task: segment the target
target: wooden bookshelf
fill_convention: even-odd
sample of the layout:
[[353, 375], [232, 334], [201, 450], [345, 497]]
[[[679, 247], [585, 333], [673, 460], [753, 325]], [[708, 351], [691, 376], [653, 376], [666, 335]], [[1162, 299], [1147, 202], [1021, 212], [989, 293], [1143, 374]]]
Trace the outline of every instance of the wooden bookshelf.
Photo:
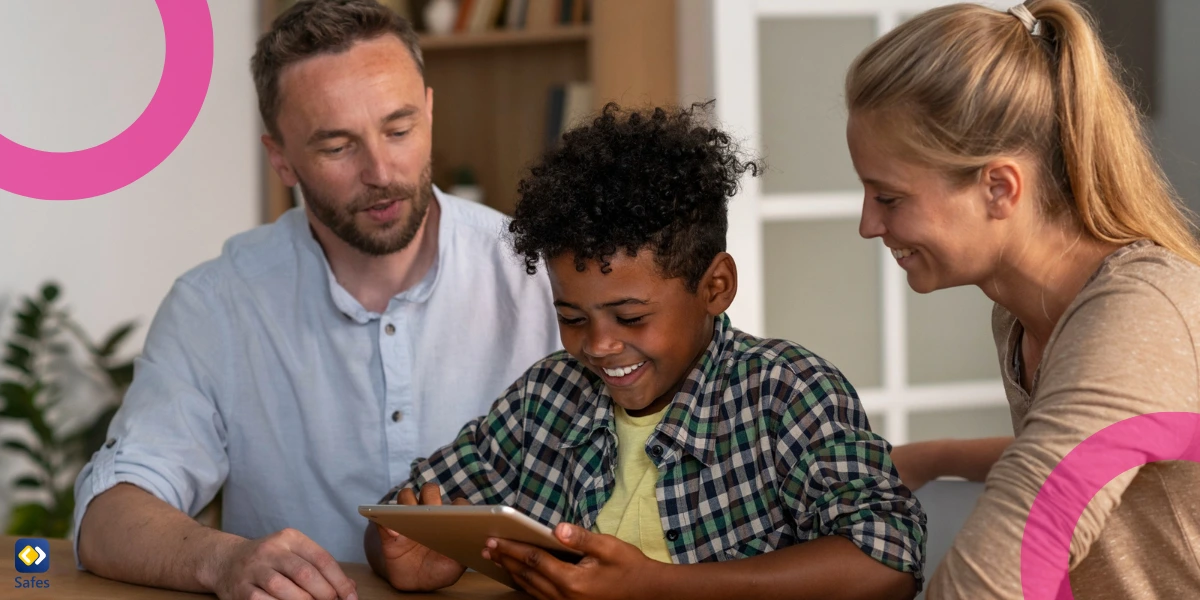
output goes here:
[[[544, 151], [549, 89], [554, 85], [578, 81], [592, 82], [594, 110], [613, 100], [625, 105], [665, 104], [677, 102], [675, 0], [593, 0], [590, 24], [512, 31], [506, 30], [421, 37], [427, 83], [434, 91], [434, 122], [433, 155], [434, 180], [443, 190], [451, 187], [451, 172], [464, 165], [473, 168], [488, 205], [510, 214], [515, 203], [517, 183], [528, 165]], [[271, 222], [293, 205], [290, 194], [264, 159], [264, 222]], [[285, 0], [261, 0], [264, 31]]]

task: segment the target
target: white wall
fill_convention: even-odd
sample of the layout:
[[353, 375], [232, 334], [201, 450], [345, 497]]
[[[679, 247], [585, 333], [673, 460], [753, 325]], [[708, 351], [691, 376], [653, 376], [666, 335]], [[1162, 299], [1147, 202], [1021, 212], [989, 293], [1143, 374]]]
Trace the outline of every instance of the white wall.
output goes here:
[[[130, 353], [140, 350], [150, 319], [175, 278], [197, 264], [219, 254], [222, 242], [231, 235], [256, 225], [260, 217], [259, 127], [255, 97], [248, 66], [257, 31], [257, 3], [246, 0], [209, 0], [216, 44], [211, 88], [194, 127], [172, 155], [147, 176], [122, 189], [95, 199], [56, 202], [28, 199], [0, 190], [0, 312], [0, 340], [11, 331], [12, 298], [33, 292], [49, 277], [61, 283], [66, 301], [82, 324], [97, 338], [122, 321], [136, 318], [140, 326], [125, 348]], [[104, 142], [131, 124], [146, 106], [157, 85], [164, 57], [163, 28], [154, 0], [57, 0], [53, 2], [6, 0], [0, 8], [0, 134], [27, 146], [52, 152], [82, 149]], [[0, 483], [0, 526], [7, 520], [8, 510]], [[0, 461], [0, 479], [15, 465], [6, 454]]]

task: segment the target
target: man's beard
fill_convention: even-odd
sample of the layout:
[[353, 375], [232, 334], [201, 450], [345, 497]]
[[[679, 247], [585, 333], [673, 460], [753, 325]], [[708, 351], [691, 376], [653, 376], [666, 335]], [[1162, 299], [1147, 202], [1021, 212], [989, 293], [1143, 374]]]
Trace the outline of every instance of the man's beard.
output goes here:
[[[304, 199], [318, 220], [352, 248], [371, 256], [384, 256], [403, 250], [411, 243], [420, 229], [434, 196], [431, 178], [431, 165], [427, 163], [416, 186], [397, 184], [384, 188], [370, 188], [347, 205], [342, 207], [317, 193], [297, 175]], [[391, 199], [412, 203], [411, 211], [387, 228], [372, 232], [366, 231], [357, 224], [356, 218], [360, 212], [382, 201]]]

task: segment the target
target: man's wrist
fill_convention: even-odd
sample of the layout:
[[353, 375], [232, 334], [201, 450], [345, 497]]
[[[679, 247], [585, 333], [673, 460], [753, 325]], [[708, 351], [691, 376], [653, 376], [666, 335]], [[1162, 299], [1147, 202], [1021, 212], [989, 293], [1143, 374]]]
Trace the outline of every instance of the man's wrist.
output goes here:
[[194, 534], [194, 538], [184, 550], [195, 558], [194, 565], [195, 570], [194, 577], [203, 589], [209, 592], [215, 592], [217, 583], [224, 577], [223, 571], [238, 546], [247, 540], [242, 537], [207, 528], [201, 528]]

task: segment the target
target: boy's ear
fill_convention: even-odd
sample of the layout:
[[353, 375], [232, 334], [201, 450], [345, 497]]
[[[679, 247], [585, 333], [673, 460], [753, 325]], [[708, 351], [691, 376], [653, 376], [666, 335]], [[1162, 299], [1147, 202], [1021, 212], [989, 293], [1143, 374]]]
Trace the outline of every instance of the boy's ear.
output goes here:
[[737, 289], [737, 268], [732, 256], [725, 252], [720, 252], [713, 260], [698, 285], [697, 293], [706, 304], [707, 312], [714, 317], [726, 311], [735, 298]]

